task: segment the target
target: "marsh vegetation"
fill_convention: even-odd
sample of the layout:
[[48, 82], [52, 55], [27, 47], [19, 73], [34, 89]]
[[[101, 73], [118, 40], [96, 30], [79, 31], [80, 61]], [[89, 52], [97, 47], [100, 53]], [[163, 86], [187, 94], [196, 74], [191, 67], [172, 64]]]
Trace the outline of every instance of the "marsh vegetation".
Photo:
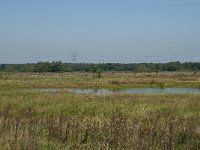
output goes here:
[[119, 93], [107, 94], [76, 94], [66, 91], [47, 92], [39, 91], [33, 92], [24, 89], [45, 88], [71, 88], [82, 87], [105, 88], [142, 87], [160, 87], [161, 85], [165, 87], [200, 87], [200, 78], [199, 74], [187, 73], [140, 73], [136, 74], [132, 73], [103, 73], [100, 79], [93, 74], [89, 73], [46, 73], [42, 74], [36, 73], [0, 73], [0, 80], [0, 149], [200, 149], [200, 93], [194, 93], [182, 94], [178, 93], [134, 94], [123, 94]]

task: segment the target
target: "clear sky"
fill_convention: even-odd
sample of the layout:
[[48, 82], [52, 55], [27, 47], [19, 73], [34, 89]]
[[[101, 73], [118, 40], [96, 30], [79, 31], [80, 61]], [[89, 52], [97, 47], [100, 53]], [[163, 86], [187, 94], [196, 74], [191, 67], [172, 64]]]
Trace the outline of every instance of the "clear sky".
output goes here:
[[165, 62], [178, 60], [182, 62], [187, 61], [200, 61], [200, 0], [0, 0], [0, 63], [25, 63], [43, 61], [55, 61], [60, 60], [64, 62], [72, 62], [73, 51], [77, 51], [76, 62], [117, 62], [124, 63], [147, 62]]

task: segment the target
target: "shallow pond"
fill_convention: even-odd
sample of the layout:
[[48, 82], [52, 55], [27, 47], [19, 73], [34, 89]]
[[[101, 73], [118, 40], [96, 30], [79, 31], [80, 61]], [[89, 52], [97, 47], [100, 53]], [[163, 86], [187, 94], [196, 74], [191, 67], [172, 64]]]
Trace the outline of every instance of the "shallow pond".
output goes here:
[[67, 91], [72, 92], [78, 94], [101, 94], [118, 93], [151, 93], [200, 93], [200, 88], [130, 88], [114, 90], [110, 89], [102, 88], [61, 88], [63, 89], [55, 88], [47, 89], [34, 89], [30, 91], [52, 92]]

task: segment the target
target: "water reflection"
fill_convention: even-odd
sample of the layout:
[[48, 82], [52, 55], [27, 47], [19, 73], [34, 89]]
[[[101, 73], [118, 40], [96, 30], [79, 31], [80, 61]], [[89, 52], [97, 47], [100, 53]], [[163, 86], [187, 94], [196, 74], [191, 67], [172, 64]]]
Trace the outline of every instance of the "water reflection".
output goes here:
[[72, 92], [78, 94], [101, 94], [118, 93], [151, 93], [198, 93], [200, 92], [200, 88], [134, 88], [120, 89], [116, 90], [103, 88], [64, 88], [62, 89], [56, 88], [54, 89], [34, 89], [30, 91], [34, 91], [49, 92], [54, 92], [67, 91]]

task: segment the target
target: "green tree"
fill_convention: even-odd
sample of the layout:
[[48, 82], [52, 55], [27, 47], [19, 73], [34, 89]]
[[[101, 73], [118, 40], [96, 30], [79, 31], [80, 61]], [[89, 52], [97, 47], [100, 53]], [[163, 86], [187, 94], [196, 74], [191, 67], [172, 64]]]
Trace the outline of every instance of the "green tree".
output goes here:
[[51, 63], [50, 72], [61, 72], [62, 70], [62, 62], [60, 61], [56, 61], [58, 62], [53, 62]]
[[34, 72], [39, 72], [40, 73], [45, 72], [49, 72], [50, 64], [49, 62], [39, 62], [34, 66], [34, 70], [33, 68]]
[[99, 68], [96, 72], [98, 78], [101, 78], [102, 74], [102, 70], [100, 69]]

